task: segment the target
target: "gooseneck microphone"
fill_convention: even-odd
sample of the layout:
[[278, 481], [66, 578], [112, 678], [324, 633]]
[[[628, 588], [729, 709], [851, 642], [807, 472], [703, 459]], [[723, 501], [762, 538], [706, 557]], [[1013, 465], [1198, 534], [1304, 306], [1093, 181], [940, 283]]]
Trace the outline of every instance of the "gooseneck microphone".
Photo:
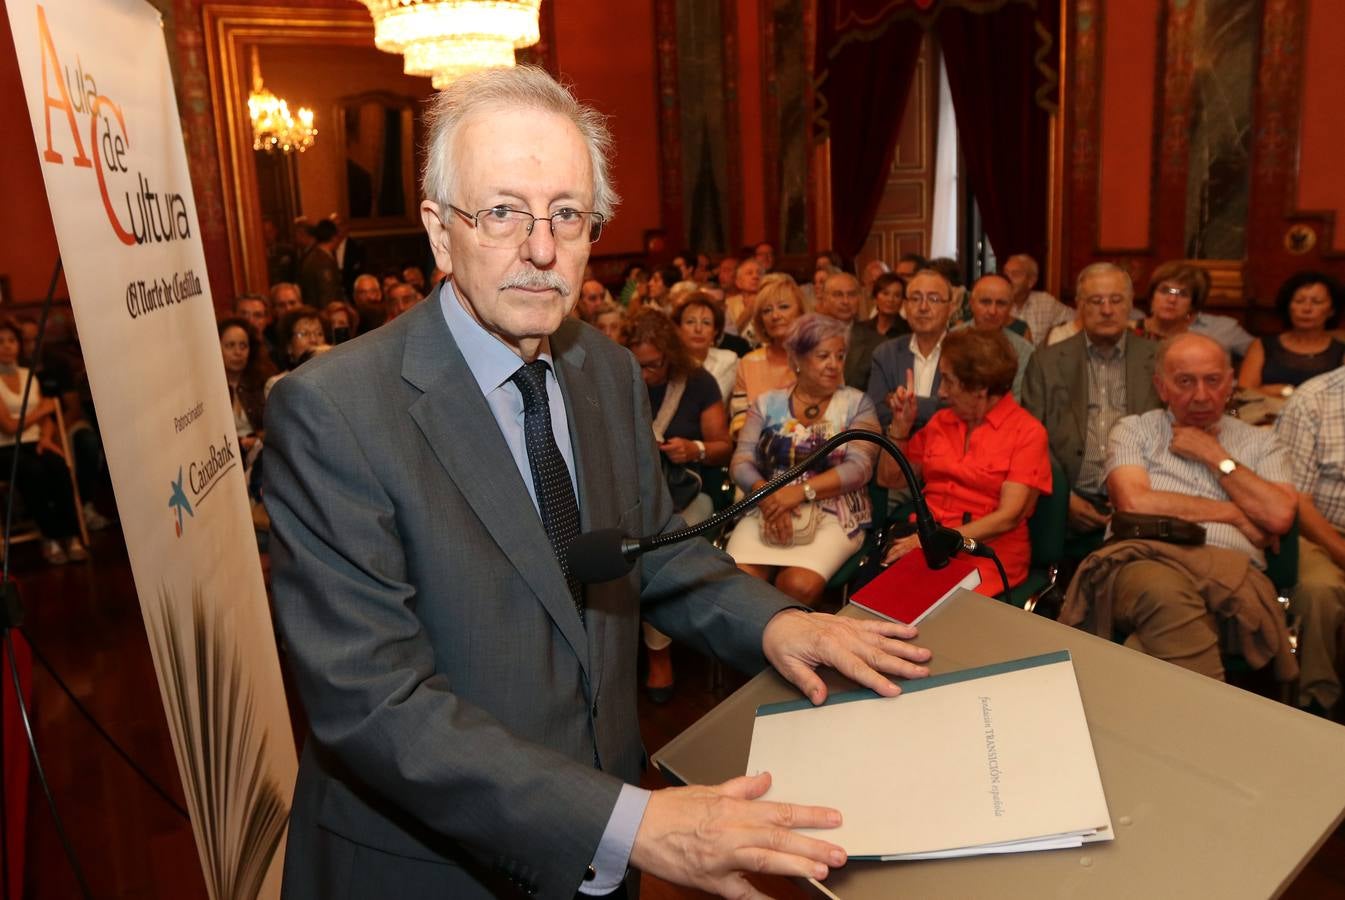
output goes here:
[[918, 480], [908, 460], [895, 443], [884, 435], [864, 430], [850, 429], [836, 434], [803, 460], [775, 477], [739, 501], [694, 526], [646, 537], [632, 538], [615, 529], [605, 529], [581, 534], [567, 549], [568, 571], [583, 583], [600, 583], [618, 578], [629, 572], [640, 555], [654, 549], [675, 544], [704, 534], [754, 508], [764, 499], [792, 482], [819, 460], [824, 458], [838, 446], [857, 440], [875, 443], [895, 460], [904, 474], [916, 508], [916, 531], [928, 565], [933, 569], [944, 568], [957, 552], [992, 559], [999, 569], [1007, 597], [1008, 581], [1001, 564], [991, 548], [950, 528], [939, 525], [931, 513]]

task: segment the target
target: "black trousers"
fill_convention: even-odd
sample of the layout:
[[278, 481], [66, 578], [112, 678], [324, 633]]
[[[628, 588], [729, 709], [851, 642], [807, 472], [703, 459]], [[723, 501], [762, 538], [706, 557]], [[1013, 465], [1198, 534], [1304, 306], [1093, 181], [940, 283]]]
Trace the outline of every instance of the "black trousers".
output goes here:
[[[27, 512], [36, 522], [44, 537], [50, 539], [63, 539], [76, 535], [78, 528], [75, 514], [73, 493], [65, 461], [55, 453], [37, 453], [35, 443], [24, 443], [18, 453], [18, 467], [13, 486], [17, 489]], [[0, 448], [0, 479], [8, 480], [16, 449], [12, 445]]]

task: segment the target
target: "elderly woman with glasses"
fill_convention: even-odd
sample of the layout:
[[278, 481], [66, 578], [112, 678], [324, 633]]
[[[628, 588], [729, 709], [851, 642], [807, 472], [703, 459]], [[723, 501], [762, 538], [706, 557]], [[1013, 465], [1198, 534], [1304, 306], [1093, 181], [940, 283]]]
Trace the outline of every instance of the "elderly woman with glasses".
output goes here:
[[[918, 411], [912, 378], [896, 391], [893, 420], [887, 433], [903, 450], [923, 483], [925, 498], [938, 522], [992, 547], [1002, 560], [1012, 586], [1026, 579], [1031, 556], [1027, 524], [1039, 494], [1052, 492], [1052, 479], [1046, 429], [1015, 401], [1010, 390], [1017, 370], [1016, 353], [1001, 331], [959, 330], [944, 340], [939, 365], [942, 375], [939, 393], [945, 404], [918, 433], [912, 434]], [[1003, 590], [992, 560], [976, 559], [982, 582], [977, 591], [993, 597]], [[907, 483], [896, 462], [884, 455], [877, 472], [880, 486], [903, 489]], [[919, 546], [917, 536], [911, 535], [894, 540], [884, 556], [887, 565]]]
[[884, 342], [874, 351], [867, 393], [876, 408], [881, 423], [885, 428], [892, 422], [892, 406], [897, 390], [911, 381], [914, 386], [918, 412], [913, 427], [914, 431], [920, 429], [939, 408], [940, 354], [953, 309], [953, 289], [945, 276], [931, 269], [922, 269], [912, 276], [907, 285], [904, 308], [912, 334]]
[[[817, 602], [830, 578], [863, 543], [863, 531], [871, 522], [871, 513], [867, 484], [872, 474], [876, 445], [855, 441], [838, 448], [797, 480], [763, 500], [757, 511], [740, 522], [733, 531], [726, 549], [741, 569], [772, 584], [794, 599], [809, 606]], [[844, 324], [824, 315], [810, 314], [795, 321], [784, 344], [797, 379], [793, 387], [766, 392], [750, 407], [730, 466], [734, 480], [744, 492], [755, 491], [779, 473], [796, 464], [836, 434], [852, 427], [877, 432], [878, 424], [873, 405], [863, 393], [843, 384], [848, 333]]]
[[321, 315], [315, 308], [302, 306], [281, 317], [276, 327], [277, 343], [281, 359], [275, 360], [283, 369], [266, 382], [265, 391], [267, 396], [278, 381], [309, 358], [313, 351], [328, 348]]

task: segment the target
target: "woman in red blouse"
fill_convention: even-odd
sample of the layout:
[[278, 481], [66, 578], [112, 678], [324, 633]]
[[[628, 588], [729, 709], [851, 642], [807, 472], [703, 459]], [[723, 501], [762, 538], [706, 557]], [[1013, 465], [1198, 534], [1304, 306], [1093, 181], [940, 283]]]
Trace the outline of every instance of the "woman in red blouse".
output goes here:
[[[952, 333], [943, 342], [940, 360], [942, 407], [914, 437], [909, 436], [917, 413], [912, 371], [889, 400], [894, 416], [888, 434], [906, 452], [917, 474], [923, 478], [925, 496], [936, 520], [992, 547], [1003, 564], [1012, 586], [1022, 582], [1028, 574], [1031, 555], [1027, 523], [1040, 493], [1051, 493], [1052, 481], [1046, 430], [1010, 395], [1017, 362], [1012, 346], [1000, 331], [965, 330]], [[993, 597], [1003, 590], [992, 560], [976, 559], [981, 576], [979, 592]], [[907, 484], [897, 464], [884, 454], [878, 470], [878, 484], [892, 489]], [[883, 560], [888, 565], [919, 545], [913, 535], [893, 541]]]

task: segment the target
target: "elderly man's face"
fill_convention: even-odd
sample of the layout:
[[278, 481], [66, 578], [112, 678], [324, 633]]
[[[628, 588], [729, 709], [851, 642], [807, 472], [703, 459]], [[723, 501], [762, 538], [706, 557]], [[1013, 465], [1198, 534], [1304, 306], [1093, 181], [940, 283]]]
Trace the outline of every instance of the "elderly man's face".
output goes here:
[[766, 242], [763, 242], [755, 247], [754, 254], [755, 258], [760, 265], [763, 271], [768, 271], [772, 269], [774, 262], [774, 250], [772, 245]]
[[1026, 298], [1034, 285], [1036, 274], [1025, 260], [1018, 258], [1012, 258], [1004, 266], [1002, 272], [1009, 280], [1013, 287], [1013, 295], [1016, 301], [1020, 301]]
[[938, 335], [945, 331], [952, 311], [951, 289], [944, 279], [935, 275], [917, 275], [907, 285], [905, 306], [907, 321], [913, 333], [919, 336]]
[[734, 285], [738, 261], [730, 257], [724, 259], [718, 264], [717, 271], [717, 279], [720, 286], [726, 290], [731, 289]]
[[251, 324], [258, 334], [262, 333], [268, 324], [267, 309], [265, 302], [259, 299], [242, 299], [237, 302], [237, 315]]
[[863, 282], [866, 287], [871, 287], [880, 275], [885, 274], [888, 270], [887, 264], [880, 260], [872, 260], [864, 267], [863, 274]]
[[759, 290], [762, 274], [761, 264], [753, 257], [744, 262], [737, 267], [735, 285], [741, 293], [752, 294]]
[[415, 306], [422, 298], [418, 291], [412, 286], [408, 284], [400, 284], [391, 291], [388, 298], [392, 316], [400, 315]]
[[301, 294], [296, 289], [289, 287], [278, 289], [273, 298], [273, 305], [278, 319], [287, 313], [303, 305]]
[[1013, 318], [1012, 295], [1012, 287], [1002, 279], [997, 277], [986, 277], [977, 281], [973, 288], [971, 298], [971, 311], [975, 327], [982, 330], [990, 330], [1001, 329], [1007, 326]]
[[918, 271], [918, 264], [913, 260], [908, 259], [899, 261], [894, 268], [894, 273], [900, 276], [905, 280], [909, 282], [910, 278]]
[[583, 283], [578, 304], [578, 311], [581, 319], [592, 324], [605, 298], [605, 288], [601, 283], [595, 280], [590, 280]]
[[819, 312], [843, 322], [852, 322], [856, 316], [860, 305], [862, 289], [858, 281], [850, 274], [839, 274], [828, 277], [825, 283], [821, 302], [818, 307]]
[[1159, 395], [1173, 415], [1176, 424], [1206, 429], [1217, 423], [1221, 418], [1233, 389], [1233, 371], [1226, 353], [1218, 344], [1201, 336], [1182, 337], [1168, 350], [1162, 366], [1155, 374], [1154, 381]]
[[539, 218], [531, 232], [514, 247], [483, 247], [470, 220], [426, 200], [421, 209], [439, 268], [452, 273], [453, 284], [465, 309], [488, 331], [526, 358], [533, 357], [538, 341], [554, 332], [575, 305], [590, 247], [587, 232], [570, 241], [557, 241], [544, 218], [563, 210], [592, 211], [594, 203], [594, 183], [587, 145], [575, 125], [563, 116], [533, 109], [492, 109], [468, 118], [460, 127], [455, 138], [458, 169], [454, 174], [455, 196], [448, 198], [454, 205], [470, 212], [499, 208], [527, 211]]
[[1115, 272], [1102, 272], [1085, 278], [1076, 301], [1081, 314], [1083, 329], [1094, 343], [1115, 344], [1124, 333], [1128, 325], [1132, 304], [1131, 288], [1123, 274]]
[[377, 278], [369, 275], [363, 275], [356, 279], [353, 287], [354, 301], [358, 306], [365, 306], [382, 304], [383, 296], [382, 288]]

